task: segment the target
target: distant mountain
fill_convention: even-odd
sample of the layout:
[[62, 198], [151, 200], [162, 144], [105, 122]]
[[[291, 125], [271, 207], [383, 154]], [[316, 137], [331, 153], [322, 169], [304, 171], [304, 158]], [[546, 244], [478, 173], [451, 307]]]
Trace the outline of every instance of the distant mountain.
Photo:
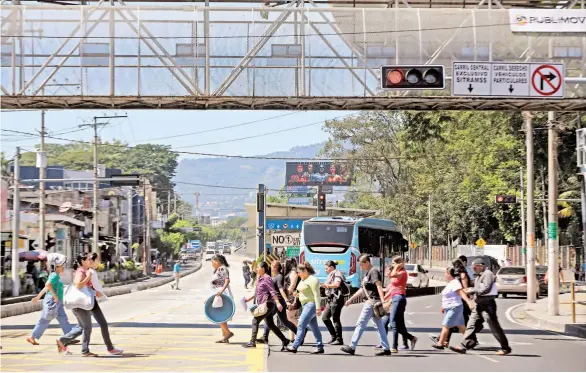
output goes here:
[[[212, 185], [230, 186], [244, 188], [256, 188], [259, 183], [264, 183], [271, 189], [281, 188], [285, 183], [285, 168], [286, 160], [270, 160], [227, 158], [200, 158], [198, 159], [183, 159], [178, 165], [176, 181]], [[233, 212], [240, 214], [244, 211], [243, 203], [255, 201], [255, 190], [216, 188], [183, 184], [177, 184], [177, 188], [183, 199], [191, 203], [195, 201], [194, 192], [200, 192], [200, 208], [205, 215], [223, 216]], [[281, 157], [288, 158], [292, 157], [307, 158], [315, 158], [325, 144], [321, 143], [312, 145], [295, 147], [287, 151], [282, 151], [261, 155], [265, 157]]]

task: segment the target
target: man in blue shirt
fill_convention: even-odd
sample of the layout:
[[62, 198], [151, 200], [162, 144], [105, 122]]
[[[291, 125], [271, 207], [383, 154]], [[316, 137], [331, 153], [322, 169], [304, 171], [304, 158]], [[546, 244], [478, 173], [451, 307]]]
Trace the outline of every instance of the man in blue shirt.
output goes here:
[[180, 272], [180, 268], [179, 261], [178, 259], [175, 263], [173, 270], [173, 274], [175, 277], [175, 283], [171, 285], [172, 289], [180, 290], [179, 288]]

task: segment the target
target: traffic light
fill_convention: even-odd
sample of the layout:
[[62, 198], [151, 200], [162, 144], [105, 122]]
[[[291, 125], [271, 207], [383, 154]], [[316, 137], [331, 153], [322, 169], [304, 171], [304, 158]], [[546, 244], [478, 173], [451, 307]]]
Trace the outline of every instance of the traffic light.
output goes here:
[[399, 65], [395, 66], [381, 66], [381, 89], [400, 89], [405, 90], [416, 89], [414, 90], [444, 89], [445, 85], [444, 66], [440, 65], [420, 65], [408, 66]]
[[51, 237], [50, 235], [47, 235], [47, 238], [45, 242], [45, 250], [48, 250], [54, 246], [55, 246], [55, 237]]
[[506, 195], [496, 195], [495, 198], [495, 203], [500, 204], [513, 204], [517, 203], [517, 198], [516, 196]]
[[318, 195], [318, 211], [326, 211], [326, 194], [323, 192], [319, 192]]
[[257, 199], [256, 197], [257, 203], [257, 212], [263, 212], [265, 209], [265, 193], [259, 192], [261, 193], [257, 193]]

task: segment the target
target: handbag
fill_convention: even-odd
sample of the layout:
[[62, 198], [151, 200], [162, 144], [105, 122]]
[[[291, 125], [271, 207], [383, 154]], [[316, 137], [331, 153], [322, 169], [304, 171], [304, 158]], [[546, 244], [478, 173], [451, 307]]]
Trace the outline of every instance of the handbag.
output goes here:
[[375, 301], [371, 299], [367, 292], [363, 280], [362, 284], [362, 288], [369, 302], [372, 304], [374, 317], [377, 319], [380, 319], [388, 314], [385, 308], [383, 303], [380, 301]]
[[260, 317], [265, 315], [268, 311], [268, 306], [266, 302], [256, 306], [252, 311], [252, 315], [255, 317]]
[[91, 289], [86, 286], [80, 289], [73, 285], [69, 285], [65, 287], [64, 296], [64, 305], [67, 309], [80, 308], [85, 310], [89, 310], [93, 309], [95, 300], [95, 295]]

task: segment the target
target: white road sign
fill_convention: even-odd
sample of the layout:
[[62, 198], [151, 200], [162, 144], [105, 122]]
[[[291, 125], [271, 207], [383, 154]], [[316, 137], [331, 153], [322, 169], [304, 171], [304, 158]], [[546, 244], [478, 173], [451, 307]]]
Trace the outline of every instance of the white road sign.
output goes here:
[[455, 96], [490, 96], [490, 86], [491, 64], [489, 63], [465, 62], [453, 62], [452, 85], [452, 94]]
[[271, 236], [271, 242], [272, 246], [300, 246], [300, 233], [272, 233]]
[[491, 84], [491, 96], [498, 96], [525, 97], [529, 96], [530, 68], [529, 64], [523, 63], [492, 63]]
[[482, 63], [453, 61], [452, 96], [477, 96], [510, 97], [564, 98], [564, 64], [536, 63], [520, 63], [490, 62]]

